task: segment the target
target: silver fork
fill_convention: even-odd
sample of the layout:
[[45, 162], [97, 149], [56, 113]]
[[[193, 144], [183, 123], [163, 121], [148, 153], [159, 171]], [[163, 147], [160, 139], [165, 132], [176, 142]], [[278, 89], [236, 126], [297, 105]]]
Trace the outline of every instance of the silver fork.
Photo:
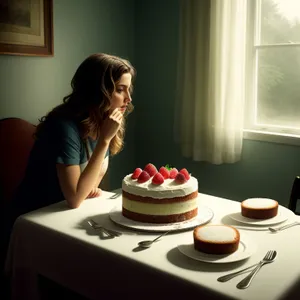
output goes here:
[[237, 284], [237, 288], [242, 289], [249, 287], [253, 279], [263, 265], [270, 263], [274, 261], [277, 255], [277, 252], [273, 250], [269, 250], [271, 251], [268, 251], [264, 258], [262, 259], [254, 270], [241, 281]]
[[119, 191], [118, 193], [116, 193], [113, 195], [108, 198], [110, 199], [114, 199], [118, 198], [121, 194]]
[[289, 224], [279, 227], [275, 228], [271, 227], [267, 228], [272, 232], [274, 232], [274, 233], [288, 228], [298, 225], [300, 225], [300, 222], [294, 222], [290, 224]]
[[217, 279], [220, 282], [225, 282], [239, 275], [244, 273], [245, 271], [249, 270], [254, 267], [258, 265], [258, 263], [253, 265], [238, 271], [222, 276]]
[[91, 218], [88, 222], [88, 223], [93, 229], [97, 230], [97, 229], [101, 230], [106, 234], [109, 236], [118, 237], [122, 235], [122, 233], [114, 230], [108, 229], [97, 223], [92, 219]]

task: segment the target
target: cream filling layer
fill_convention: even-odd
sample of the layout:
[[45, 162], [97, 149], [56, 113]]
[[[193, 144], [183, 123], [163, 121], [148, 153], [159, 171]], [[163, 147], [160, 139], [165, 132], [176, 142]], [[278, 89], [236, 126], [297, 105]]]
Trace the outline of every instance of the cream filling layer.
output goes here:
[[123, 196], [123, 201], [122, 203], [123, 207], [129, 211], [142, 214], [151, 215], [158, 215], [162, 216], [169, 215], [180, 214], [188, 212], [193, 210], [198, 207], [198, 202], [197, 198], [190, 200], [178, 203], [158, 204], [149, 203], [141, 202], [130, 200]]

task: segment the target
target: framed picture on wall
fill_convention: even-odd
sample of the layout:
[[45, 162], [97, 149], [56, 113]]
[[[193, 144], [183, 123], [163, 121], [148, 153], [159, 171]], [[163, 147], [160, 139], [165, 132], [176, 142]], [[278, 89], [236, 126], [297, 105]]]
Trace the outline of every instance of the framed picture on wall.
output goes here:
[[53, 0], [0, 0], [0, 54], [36, 56], [53, 56]]

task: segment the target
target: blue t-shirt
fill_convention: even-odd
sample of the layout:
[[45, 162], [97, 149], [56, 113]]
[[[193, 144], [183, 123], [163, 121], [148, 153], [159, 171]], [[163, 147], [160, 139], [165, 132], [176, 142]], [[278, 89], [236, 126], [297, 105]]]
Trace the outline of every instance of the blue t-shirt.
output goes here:
[[[69, 165], [80, 165], [82, 170], [88, 161], [87, 152], [87, 148], [90, 152], [90, 156], [95, 148], [97, 141], [89, 138], [87, 144], [82, 140], [78, 126], [73, 120], [68, 120], [54, 119], [46, 122], [35, 143], [31, 152], [26, 172], [25, 177], [20, 186], [13, 201], [13, 206], [16, 214], [18, 215], [49, 205], [61, 201], [65, 199], [61, 190], [57, 174], [56, 165], [58, 163]], [[106, 156], [109, 155], [107, 151]]]

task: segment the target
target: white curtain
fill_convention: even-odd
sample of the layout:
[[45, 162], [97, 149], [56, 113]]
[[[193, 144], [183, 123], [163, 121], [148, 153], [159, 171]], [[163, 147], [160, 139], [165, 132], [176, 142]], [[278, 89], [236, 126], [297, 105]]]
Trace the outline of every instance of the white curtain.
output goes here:
[[175, 139], [180, 145], [183, 155], [197, 161], [206, 161], [214, 164], [231, 163], [237, 162], [241, 156], [243, 137], [243, 109], [245, 93], [245, 56], [247, 4], [245, 0], [180, 0], [180, 37], [178, 63], [178, 97], [175, 110]]

